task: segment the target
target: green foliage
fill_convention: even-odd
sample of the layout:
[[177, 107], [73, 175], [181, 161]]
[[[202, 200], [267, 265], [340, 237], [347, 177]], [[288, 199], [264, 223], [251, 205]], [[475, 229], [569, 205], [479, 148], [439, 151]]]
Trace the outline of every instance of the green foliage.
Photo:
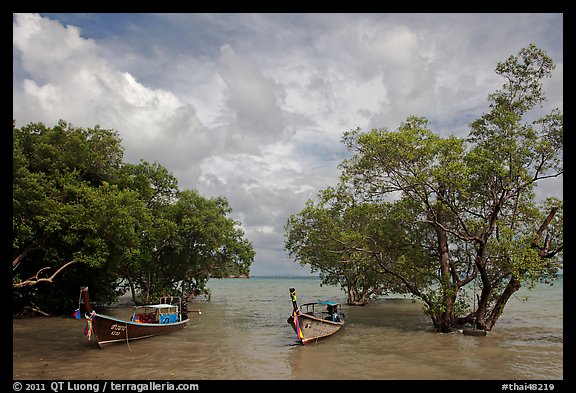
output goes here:
[[157, 208], [171, 204], [175, 201], [178, 191], [178, 181], [168, 170], [158, 163], [151, 164], [144, 160], [140, 160], [140, 163], [136, 165], [132, 164], [125, 164], [122, 168], [124, 176], [120, 183], [126, 187], [138, 191], [148, 207]]
[[220, 277], [231, 271], [247, 274], [254, 255], [251, 244], [245, 239], [238, 223], [226, 217], [232, 212], [224, 198], [207, 199], [192, 191], [178, 191], [177, 179], [159, 163], [124, 164], [121, 142], [116, 131], [96, 127], [92, 129], [76, 128], [61, 121], [51, 128], [41, 123], [32, 123], [19, 129], [13, 126], [13, 269], [14, 307], [19, 310], [30, 302], [49, 311], [68, 311], [78, 295], [79, 286], [90, 285], [93, 299], [101, 303], [113, 301], [122, 289], [128, 287], [136, 293], [142, 292], [147, 299], [179, 289], [185, 292], [202, 291], [209, 277]]
[[227, 216], [231, 211], [225, 198], [220, 197], [211, 199], [206, 199], [193, 190], [186, 190], [179, 193], [176, 202], [155, 211], [155, 225], [146, 234], [146, 244], [142, 258], [138, 258], [138, 263], [128, 267], [125, 272], [126, 278], [132, 280], [145, 294], [146, 300], [156, 298], [167, 292], [173, 292], [180, 287], [187, 295], [205, 291], [205, 284], [209, 278], [221, 278], [233, 274], [249, 274], [249, 268], [255, 255], [250, 242], [244, 239], [244, 234], [238, 223]]
[[351, 195], [345, 193], [343, 188], [327, 188], [319, 193], [318, 205], [309, 200], [305, 209], [299, 213], [291, 215], [286, 225], [286, 236], [285, 247], [291, 256], [298, 260], [302, 265], [309, 265], [313, 272], [319, 272], [323, 283], [340, 286], [347, 292], [349, 304], [363, 304], [371, 298], [390, 291], [399, 292], [406, 291], [396, 278], [390, 275], [382, 275], [381, 271], [390, 259], [397, 258], [401, 260], [407, 255], [415, 253], [414, 249], [407, 239], [408, 235], [398, 229], [397, 214], [401, 214], [401, 204], [371, 204], [354, 200]]

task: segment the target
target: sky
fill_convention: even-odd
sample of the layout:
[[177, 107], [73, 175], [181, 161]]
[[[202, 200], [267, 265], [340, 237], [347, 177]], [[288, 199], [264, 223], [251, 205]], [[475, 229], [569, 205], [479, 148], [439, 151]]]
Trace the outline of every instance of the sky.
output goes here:
[[[18, 128], [35, 121], [52, 127], [61, 119], [77, 127], [100, 127], [117, 130], [123, 142], [125, 163], [158, 162], [177, 177], [179, 189], [194, 189], [206, 197], [224, 196], [229, 202], [234, 219], [239, 221], [256, 254], [250, 275], [310, 275], [310, 268], [291, 259], [284, 247], [286, 222], [290, 214], [299, 213], [320, 190], [338, 184], [338, 164], [351, 155], [340, 140], [344, 132], [358, 128], [367, 131], [373, 128], [395, 129], [411, 115], [427, 117], [430, 129], [441, 136], [466, 136], [471, 122], [489, 111], [487, 95], [501, 88], [504, 81], [494, 73], [496, 65], [532, 43], [552, 57], [557, 69], [543, 84], [548, 99], [541, 111], [545, 114], [555, 107], [563, 111], [563, 13], [454, 13], [381, 13], [304, 13], [300, 14], [242, 13], [205, 13], [13, 14], [13, 117]], [[562, 198], [562, 177], [539, 186], [537, 197], [554, 196]]]

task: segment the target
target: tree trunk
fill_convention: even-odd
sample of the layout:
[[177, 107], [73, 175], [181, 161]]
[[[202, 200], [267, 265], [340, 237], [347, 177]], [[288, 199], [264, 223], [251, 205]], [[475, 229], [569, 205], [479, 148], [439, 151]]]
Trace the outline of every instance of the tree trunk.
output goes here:
[[454, 305], [457, 294], [457, 289], [452, 282], [453, 272], [451, 272], [450, 257], [447, 232], [444, 228], [445, 224], [444, 212], [441, 206], [436, 211], [436, 220], [437, 224], [435, 226], [438, 244], [437, 251], [439, 256], [440, 266], [440, 277], [442, 288], [442, 298], [443, 304], [441, 309], [435, 308], [434, 312], [437, 318], [433, 319], [437, 331], [442, 332], [450, 332], [454, 324]]
[[132, 300], [135, 305], [139, 305], [138, 300], [137, 298], [135, 286], [133, 280], [128, 275], [127, 279], [130, 289]]
[[432, 319], [435, 327], [438, 332], [445, 333], [451, 332], [453, 327], [455, 323], [454, 308], [455, 296], [446, 296], [444, 305], [445, 309], [442, 311], [438, 309], [435, 310]]
[[482, 290], [480, 295], [478, 299], [478, 306], [476, 312], [475, 324], [479, 327], [486, 326], [485, 315], [487, 314], [488, 302], [492, 293], [492, 285], [488, 276], [483, 265], [478, 265], [481, 279], [482, 283]]
[[[521, 288], [521, 281], [512, 275], [506, 287], [499, 297], [490, 311], [488, 309], [488, 303], [493, 291], [492, 283], [486, 273], [485, 264], [482, 258], [484, 254], [485, 246], [485, 241], [481, 243], [476, 261], [476, 265], [479, 270], [482, 282], [482, 290], [481, 295], [478, 301], [478, 307], [474, 315], [476, 316], [475, 321], [477, 327], [487, 331], [491, 330], [503, 312], [509, 298], [517, 291]], [[532, 242], [532, 247], [536, 248], [539, 252], [540, 257], [544, 258], [555, 255], [561, 248], [554, 250], [550, 250], [550, 243], [545, 241], [543, 246], [539, 245], [542, 235], [547, 227], [549, 226], [557, 212], [558, 208], [554, 206], [538, 230]], [[486, 231], [484, 240], [492, 231]], [[521, 274], [526, 273], [523, 270]]]
[[502, 314], [504, 310], [505, 306], [507, 302], [514, 292], [518, 291], [521, 287], [521, 282], [512, 276], [510, 280], [505, 289], [496, 302], [489, 316], [479, 327], [489, 332], [492, 329], [498, 319]]
[[361, 293], [355, 288], [356, 287], [352, 285], [347, 287], [347, 304], [350, 305], [364, 305], [368, 303], [368, 300], [365, 295], [365, 290]]

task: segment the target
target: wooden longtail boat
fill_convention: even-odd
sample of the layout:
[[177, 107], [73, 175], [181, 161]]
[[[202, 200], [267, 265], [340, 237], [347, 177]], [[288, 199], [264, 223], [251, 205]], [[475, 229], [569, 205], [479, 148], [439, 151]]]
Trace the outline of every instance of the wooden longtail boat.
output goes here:
[[[155, 336], [170, 333], [183, 328], [188, 324], [189, 318], [182, 318], [180, 297], [168, 297], [162, 298], [160, 304], [155, 304], [133, 307], [133, 313], [130, 321], [124, 320], [101, 314], [95, 312], [91, 307], [87, 286], [81, 289], [81, 298], [83, 299], [86, 310], [86, 326], [84, 331], [90, 340], [92, 335], [94, 335], [98, 344], [101, 348], [110, 344], [126, 342]], [[200, 313], [199, 309], [194, 311]], [[79, 314], [80, 307], [77, 311]]]
[[[293, 306], [293, 310], [292, 314], [287, 321], [292, 327], [297, 334], [298, 340], [301, 344], [305, 345], [312, 342], [316, 342], [319, 339], [327, 337], [339, 331], [345, 325], [344, 314], [338, 312], [339, 303], [328, 301], [322, 301], [302, 304], [302, 307], [306, 307], [306, 312], [301, 312], [297, 304], [295, 291], [294, 287], [289, 289]], [[317, 311], [316, 307], [321, 308], [325, 307], [326, 311]]]

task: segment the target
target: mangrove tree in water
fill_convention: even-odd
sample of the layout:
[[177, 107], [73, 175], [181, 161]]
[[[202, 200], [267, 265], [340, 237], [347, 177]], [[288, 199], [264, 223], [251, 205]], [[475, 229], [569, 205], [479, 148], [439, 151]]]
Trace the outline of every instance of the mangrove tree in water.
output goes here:
[[[532, 44], [496, 66], [496, 73], [505, 79], [502, 88], [489, 96], [490, 111], [472, 122], [468, 138], [442, 137], [429, 130], [427, 118], [411, 116], [396, 130], [376, 129], [366, 132], [356, 129], [344, 134], [343, 141], [354, 155], [341, 163], [342, 174], [338, 188], [346, 191], [333, 195], [341, 201], [328, 203], [321, 198], [317, 205], [310, 200], [306, 209], [290, 218], [287, 227], [287, 248], [296, 259], [324, 271], [341, 272], [342, 276], [359, 268], [378, 273], [381, 285], [411, 294], [422, 301], [436, 329], [446, 333], [456, 325], [469, 323], [487, 331], [493, 328], [510, 296], [524, 284], [533, 285], [538, 281], [551, 282], [560, 267], [563, 247], [562, 201], [553, 198], [537, 204], [534, 192], [536, 185], [563, 174], [563, 115], [558, 109], [529, 122], [525, 118], [534, 118], [533, 110], [545, 100], [541, 81], [555, 69], [551, 58]], [[333, 224], [339, 226], [325, 233], [319, 230], [325, 226], [312, 213], [331, 215], [342, 200], [348, 201], [343, 212], [354, 217]], [[319, 236], [327, 250], [313, 250]], [[361, 219], [364, 224], [354, 227], [350, 224]], [[335, 254], [342, 257], [325, 258]]]

